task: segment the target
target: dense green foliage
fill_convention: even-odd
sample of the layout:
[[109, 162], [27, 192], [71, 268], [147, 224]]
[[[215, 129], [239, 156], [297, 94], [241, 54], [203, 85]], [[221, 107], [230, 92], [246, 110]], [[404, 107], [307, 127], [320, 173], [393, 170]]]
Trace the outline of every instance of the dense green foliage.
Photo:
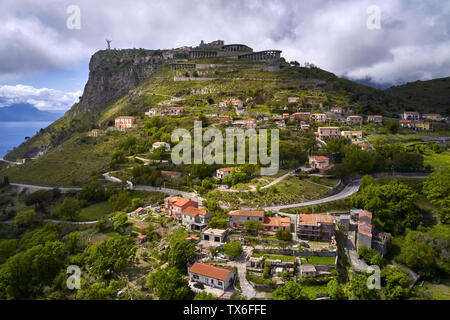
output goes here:
[[172, 268], [159, 269], [151, 274], [147, 279], [147, 285], [149, 289], [153, 291], [155, 295], [164, 300], [189, 300], [193, 298], [193, 294], [189, 287], [188, 282], [178, 270], [176, 267], [170, 267]]
[[365, 186], [359, 193], [352, 196], [352, 205], [356, 208], [362, 208], [373, 213], [373, 222], [378, 229], [386, 231], [395, 234], [403, 233], [406, 228], [417, 228], [421, 218], [420, 213], [415, 203], [418, 195], [412, 188], [395, 180], [393, 180], [388, 183], [383, 185], [373, 184]]
[[230, 241], [225, 244], [222, 249], [223, 253], [224, 253], [232, 259], [234, 259], [238, 257], [242, 254], [243, 250], [243, 248], [240, 242], [238, 241]]

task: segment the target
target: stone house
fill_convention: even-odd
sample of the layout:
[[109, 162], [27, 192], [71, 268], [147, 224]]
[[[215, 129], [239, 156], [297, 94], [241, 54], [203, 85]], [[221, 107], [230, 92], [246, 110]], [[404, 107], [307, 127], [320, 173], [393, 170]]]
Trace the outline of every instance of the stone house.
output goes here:
[[254, 210], [236, 210], [234, 211], [230, 211], [228, 214], [228, 225], [230, 228], [239, 229], [243, 229], [244, 227], [245, 222], [251, 221], [260, 222], [262, 225], [264, 221], [264, 211]]
[[275, 234], [277, 231], [281, 229], [285, 231], [289, 231], [290, 229], [290, 218], [288, 217], [283, 217], [277, 216], [279, 217], [265, 217], [263, 222], [263, 226], [266, 232], [267, 233], [271, 234]]
[[362, 124], [362, 117], [360, 116], [354, 115], [350, 115], [352, 116], [348, 116], [346, 120], [348, 124], [352, 124], [353, 125], [358, 124]]
[[352, 141], [353, 142], [355, 142], [362, 141], [363, 135], [362, 131], [342, 131], [341, 133], [342, 137], [343, 137]]
[[341, 133], [339, 127], [319, 127], [317, 132], [316, 135], [317, 135], [319, 139], [336, 138], [341, 138]]
[[327, 119], [326, 114], [322, 113], [313, 113], [315, 114], [310, 114], [310, 121], [315, 122], [325, 123]]
[[334, 229], [335, 225], [333, 217], [328, 215], [314, 214], [300, 214], [298, 218], [298, 237], [305, 240], [317, 240], [330, 241], [334, 233]]
[[135, 123], [135, 117], [131, 116], [122, 116], [115, 119], [115, 128], [123, 129], [127, 129], [132, 127]]
[[228, 229], [219, 229], [209, 228], [202, 231], [202, 240], [217, 243], [225, 243], [227, 240], [228, 235], [229, 231]]
[[184, 107], [171, 107], [169, 110], [169, 115], [175, 116], [179, 116], [183, 114], [184, 110]]

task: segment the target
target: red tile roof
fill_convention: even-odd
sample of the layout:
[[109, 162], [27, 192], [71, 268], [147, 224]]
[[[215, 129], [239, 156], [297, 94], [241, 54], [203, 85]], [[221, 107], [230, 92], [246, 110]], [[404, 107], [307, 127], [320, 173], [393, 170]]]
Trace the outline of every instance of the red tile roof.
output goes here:
[[234, 216], [245, 216], [260, 217], [264, 217], [264, 211], [252, 210], [237, 210], [233, 211], [231, 211], [227, 214], [229, 215]]
[[165, 175], [178, 176], [182, 175], [182, 173], [181, 172], [171, 171], [161, 171], [161, 174]]
[[329, 162], [329, 158], [324, 156], [310, 156], [310, 158], [314, 159], [316, 161], [326, 161], [328, 160]]
[[231, 167], [227, 168], [220, 168], [219, 170], [223, 172], [231, 172], [233, 168]]
[[192, 201], [193, 203], [194, 201], [184, 198], [179, 198], [179, 200], [178, 200], [173, 204], [176, 206], [182, 207], [183, 206], [187, 204]]
[[368, 218], [372, 219], [372, 213], [366, 210], [363, 210], [359, 212], [359, 218], [364, 217], [370, 217]]
[[206, 215], [207, 213], [207, 211], [206, 210], [202, 210], [194, 207], [187, 207], [183, 212], [183, 214], [187, 214], [187, 215], [195, 217], [195, 216], [200, 215]]
[[333, 223], [333, 218], [332, 216], [317, 214], [300, 214], [299, 217], [299, 224], [308, 225], [317, 225], [320, 223]]
[[196, 262], [189, 270], [190, 273], [194, 273], [200, 275], [224, 281], [227, 280], [227, 279], [231, 272], [233, 272], [232, 270], [221, 268], [206, 264]]
[[289, 227], [290, 225], [290, 218], [288, 217], [265, 217], [264, 221], [263, 226], [270, 226], [285, 227]]

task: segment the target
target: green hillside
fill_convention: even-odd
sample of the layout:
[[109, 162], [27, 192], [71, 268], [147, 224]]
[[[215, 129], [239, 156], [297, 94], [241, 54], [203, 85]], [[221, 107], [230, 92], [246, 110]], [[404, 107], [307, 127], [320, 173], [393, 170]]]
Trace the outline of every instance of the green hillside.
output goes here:
[[404, 110], [414, 110], [423, 113], [440, 113], [443, 115], [450, 115], [450, 77], [435, 79], [427, 81], [417, 81], [398, 86], [394, 86], [386, 90], [386, 94], [394, 99], [397, 105]]
[[[193, 116], [200, 116], [218, 112], [217, 104], [224, 99], [239, 98], [248, 106], [248, 117], [259, 119], [272, 114], [291, 113], [301, 111], [324, 112], [334, 105], [352, 109], [355, 114], [380, 114], [390, 117], [402, 109], [404, 105], [394, 102], [400, 99], [392, 97], [395, 92], [404, 92], [401, 87], [390, 89], [389, 94], [348, 80], [339, 78], [333, 74], [315, 67], [310, 68], [291, 66], [282, 59], [280, 70], [276, 72], [266, 71], [263, 65], [225, 57], [190, 61], [186, 63], [211, 64], [198, 69], [171, 70], [169, 61], [149, 66], [136, 65], [137, 70], [151, 70], [151, 74], [136, 85], [126, 81], [128, 76], [134, 79], [135, 74], [132, 70], [123, 75], [124, 69], [133, 67], [130, 51], [126, 51], [125, 67], [121, 65], [118, 59], [111, 59], [105, 50], [94, 55], [101, 71], [101, 77], [109, 77], [110, 86], [122, 86], [125, 81], [132, 88], [119, 98], [115, 99], [106, 95], [93, 80], [100, 73], [91, 66], [90, 79], [86, 87], [91, 101], [111, 101], [103, 105], [86, 105], [86, 99], [82, 98], [66, 115], [9, 153], [5, 158], [11, 160], [35, 157], [40, 151], [45, 153], [37, 159], [32, 160], [21, 166], [14, 166], [0, 171], [0, 175], [8, 175], [12, 181], [53, 185], [82, 185], [95, 173], [108, 171], [115, 148], [124, 138], [116, 135], [108, 135], [97, 138], [86, 138], [88, 131], [95, 128], [104, 129], [114, 125], [114, 119], [120, 115], [137, 116], [138, 127], [134, 130], [129, 131], [124, 135], [133, 136], [140, 141], [140, 154], [148, 152], [152, 141], [163, 141], [161, 134], [149, 133], [152, 125], [144, 114], [149, 108], [157, 106], [159, 102], [176, 97], [184, 100], [177, 104], [185, 106], [185, 116], [165, 121], [163, 137], [170, 142], [170, 129], [176, 126], [191, 127]], [[302, 141], [299, 135], [289, 133], [290, 144]], [[300, 97], [299, 103], [287, 104], [287, 97]], [[230, 115], [235, 119], [240, 119], [233, 110], [220, 113]], [[443, 84], [437, 79], [439, 90], [443, 90]], [[141, 60], [143, 50], [136, 53]], [[97, 61], [102, 58], [102, 54], [107, 54], [101, 63]], [[207, 119], [213, 122], [219, 119]]]

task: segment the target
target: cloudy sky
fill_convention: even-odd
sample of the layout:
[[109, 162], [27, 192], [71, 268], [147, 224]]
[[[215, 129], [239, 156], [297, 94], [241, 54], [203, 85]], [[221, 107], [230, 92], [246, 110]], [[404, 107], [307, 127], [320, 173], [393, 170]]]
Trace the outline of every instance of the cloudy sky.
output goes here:
[[[113, 39], [112, 46], [116, 48], [174, 48], [186, 45], [195, 46], [202, 40], [209, 42], [220, 38], [227, 43], [245, 43], [257, 50], [280, 49], [288, 61], [310, 62], [337, 75], [359, 80], [368, 78], [379, 84], [394, 84], [450, 76], [450, 2], [439, 0], [339, 0], [152, 0], [0, 0], [0, 106], [13, 102], [29, 102], [44, 110], [67, 109], [80, 96], [88, 76], [88, 64], [91, 54], [106, 47], [105, 38]], [[74, 5], [80, 9], [80, 29], [69, 29], [67, 23], [73, 12], [69, 10]], [[377, 29], [377, 7], [379, 11], [380, 23]]]

